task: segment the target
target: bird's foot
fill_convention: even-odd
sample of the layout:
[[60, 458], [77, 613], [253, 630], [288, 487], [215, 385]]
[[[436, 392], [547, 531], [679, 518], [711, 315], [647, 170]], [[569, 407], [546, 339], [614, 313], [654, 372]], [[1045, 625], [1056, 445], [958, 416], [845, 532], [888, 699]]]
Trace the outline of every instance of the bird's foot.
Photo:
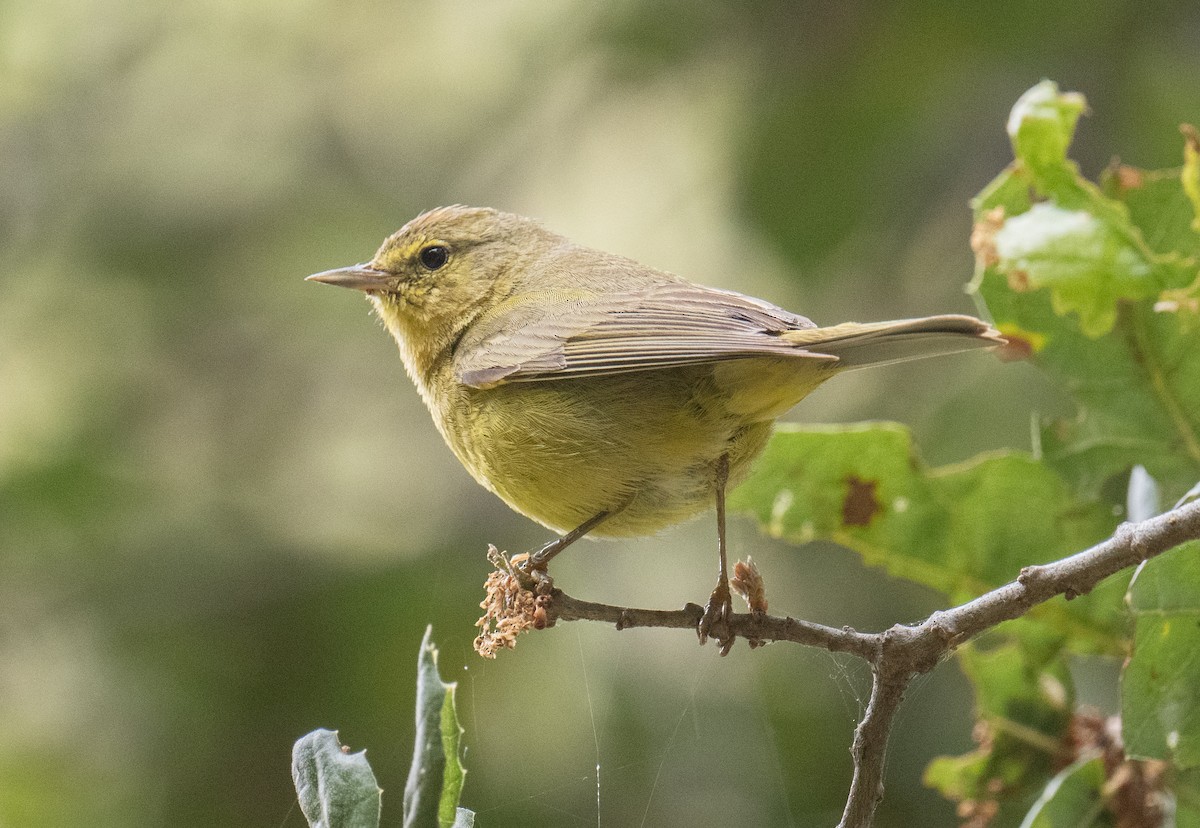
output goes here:
[[705, 644], [710, 636], [720, 645], [720, 655], [726, 655], [732, 647], [736, 637], [729, 628], [732, 615], [732, 605], [730, 588], [727, 580], [722, 578], [718, 582], [711, 595], [697, 626], [697, 631], [700, 644]]
[[540, 596], [548, 596], [554, 591], [554, 582], [548, 571], [548, 561], [543, 560], [539, 561], [536, 553], [516, 555], [511, 560], [511, 571], [523, 587]]

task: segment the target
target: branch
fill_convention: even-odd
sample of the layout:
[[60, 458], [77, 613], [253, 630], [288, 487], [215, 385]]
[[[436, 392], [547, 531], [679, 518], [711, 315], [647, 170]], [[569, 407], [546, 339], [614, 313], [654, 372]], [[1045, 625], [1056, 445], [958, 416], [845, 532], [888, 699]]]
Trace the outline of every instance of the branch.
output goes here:
[[[734, 613], [721, 631], [721, 640], [728, 636], [737, 636], [753, 641], [787, 641], [837, 652], [848, 652], [872, 662], [876, 659], [877, 635], [857, 632], [849, 627], [835, 628], [787, 617], [779, 617], [756, 613]], [[593, 620], [613, 623], [618, 630], [639, 627], [657, 627], [695, 630], [704, 610], [698, 605], [691, 602], [679, 610], [655, 610], [621, 607], [577, 599], [557, 589], [552, 589], [548, 611], [551, 621]]]
[[[957, 646], [1009, 619], [1020, 617], [1036, 605], [1063, 594], [1068, 600], [1087, 593], [1108, 576], [1152, 558], [1188, 541], [1200, 539], [1200, 500], [1143, 522], [1121, 525], [1111, 538], [1091, 548], [1053, 563], [1025, 567], [1016, 580], [952, 609], [936, 612], [918, 626], [897, 625], [882, 633], [862, 633], [846, 627], [840, 629], [763, 613], [734, 613], [726, 624], [718, 622], [711, 635], [719, 641], [736, 635], [751, 641], [787, 641], [855, 655], [871, 663], [874, 681], [867, 709], [856, 730], [853, 745], [854, 773], [840, 828], [865, 828], [871, 825], [877, 804], [882, 797], [886, 747], [894, 717], [912, 678], [928, 671]], [[693, 603], [674, 611], [629, 608], [578, 600], [555, 588], [545, 574], [535, 577], [516, 568], [508, 570], [526, 589], [535, 592], [542, 616], [528, 626], [551, 626], [557, 621], [590, 620], [611, 622], [620, 630], [639, 626], [695, 629], [703, 610]]]

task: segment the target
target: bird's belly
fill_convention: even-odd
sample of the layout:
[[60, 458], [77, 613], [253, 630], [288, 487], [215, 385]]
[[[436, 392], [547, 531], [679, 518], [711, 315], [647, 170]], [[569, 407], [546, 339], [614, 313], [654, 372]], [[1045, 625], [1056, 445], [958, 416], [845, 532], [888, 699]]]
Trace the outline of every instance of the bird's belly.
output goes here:
[[534, 383], [514, 383], [487, 389], [463, 389], [463, 400], [450, 408], [454, 420], [445, 422], [442, 431], [452, 449], [475, 478], [521, 513], [560, 532], [569, 531], [603, 510], [612, 515], [590, 534], [616, 536], [646, 535], [685, 519], [712, 505], [717, 459], [729, 452], [731, 484], [743, 478], [770, 435], [771, 421], [748, 423], [719, 407], [698, 402], [712, 398], [711, 372], [680, 371]]

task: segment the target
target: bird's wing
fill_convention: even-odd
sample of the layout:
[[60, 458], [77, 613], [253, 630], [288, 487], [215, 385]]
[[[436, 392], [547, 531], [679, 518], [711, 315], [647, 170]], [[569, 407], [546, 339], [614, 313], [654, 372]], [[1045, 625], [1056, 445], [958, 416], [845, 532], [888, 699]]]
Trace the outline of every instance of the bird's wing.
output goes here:
[[527, 382], [610, 375], [760, 356], [808, 357], [820, 361], [838, 361], [835, 356], [813, 353], [781, 337], [785, 332], [816, 328], [810, 320], [749, 296], [681, 282], [671, 282], [640, 290], [621, 293], [513, 297], [476, 322], [455, 350], [454, 363], [459, 381], [474, 387], [489, 387], [506, 382]]

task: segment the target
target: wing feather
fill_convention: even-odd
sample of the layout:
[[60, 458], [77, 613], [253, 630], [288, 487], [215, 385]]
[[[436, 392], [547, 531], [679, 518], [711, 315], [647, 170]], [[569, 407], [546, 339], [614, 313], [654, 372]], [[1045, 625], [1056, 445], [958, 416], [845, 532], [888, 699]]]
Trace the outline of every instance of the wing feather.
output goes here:
[[462, 383], [482, 388], [504, 382], [530, 382], [616, 374], [719, 362], [757, 356], [787, 356], [836, 362], [837, 357], [813, 353], [779, 335], [785, 332], [816, 328], [810, 320], [758, 299], [731, 292], [680, 282], [670, 282], [640, 291], [562, 298], [529, 295], [512, 298], [475, 324], [455, 353], [455, 367]]

